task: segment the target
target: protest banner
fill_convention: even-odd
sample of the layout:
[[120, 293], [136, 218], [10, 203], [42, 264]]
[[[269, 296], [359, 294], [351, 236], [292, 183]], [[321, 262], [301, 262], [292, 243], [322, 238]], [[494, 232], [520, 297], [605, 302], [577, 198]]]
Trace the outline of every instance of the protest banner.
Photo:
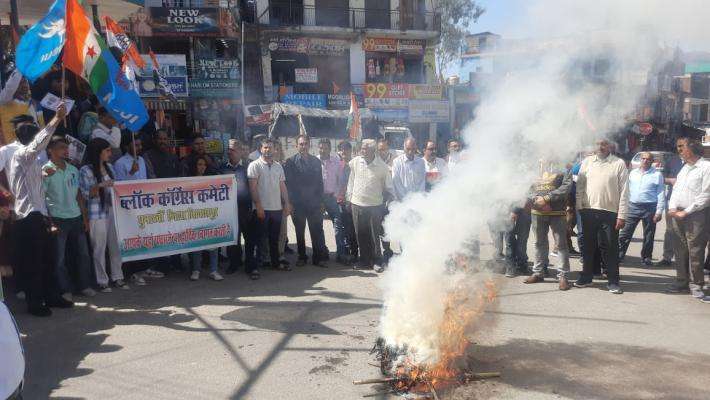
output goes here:
[[235, 244], [238, 230], [236, 192], [236, 183], [233, 175], [174, 178], [116, 182], [113, 188], [113, 206], [121, 257], [124, 262], [198, 251]]

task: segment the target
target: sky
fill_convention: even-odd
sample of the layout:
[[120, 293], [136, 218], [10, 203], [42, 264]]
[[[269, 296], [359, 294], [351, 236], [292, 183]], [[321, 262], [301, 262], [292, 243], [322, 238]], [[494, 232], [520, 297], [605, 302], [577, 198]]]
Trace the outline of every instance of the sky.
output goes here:
[[526, 0], [478, 0], [477, 3], [485, 8], [485, 13], [479, 18], [478, 22], [470, 26], [471, 32], [475, 33], [489, 31], [510, 38], [518, 38], [524, 35], [516, 28], [521, 25], [525, 15], [525, 6]]

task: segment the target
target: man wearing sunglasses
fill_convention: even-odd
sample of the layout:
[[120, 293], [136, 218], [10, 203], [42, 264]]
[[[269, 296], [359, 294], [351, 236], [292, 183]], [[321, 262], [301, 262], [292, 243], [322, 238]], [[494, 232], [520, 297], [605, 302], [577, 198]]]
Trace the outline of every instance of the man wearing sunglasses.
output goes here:
[[641, 220], [643, 227], [643, 243], [641, 254], [643, 264], [648, 267], [652, 266], [652, 255], [656, 225], [661, 220], [665, 206], [664, 179], [662, 173], [653, 166], [654, 159], [652, 153], [644, 152], [641, 156], [641, 164], [639, 168], [632, 170], [629, 174], [629, 206], [625, 225], [619, 235], [619, 261], [623, 260], [637, 225]]

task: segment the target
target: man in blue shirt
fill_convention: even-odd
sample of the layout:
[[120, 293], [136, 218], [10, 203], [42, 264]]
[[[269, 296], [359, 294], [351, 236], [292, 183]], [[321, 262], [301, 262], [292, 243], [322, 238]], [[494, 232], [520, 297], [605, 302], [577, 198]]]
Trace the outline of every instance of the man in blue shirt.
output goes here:
[[651, 260], [656, 224], [661, 220], [665, 206], [665, 189], [664, 178], [661, 172], [652, 167], [653, 157], [652, 153], [644, 152], [641, 156], [641, 163], [640, 167], [631, 171], [629, 175], [629, 183], [630, 203], [625, 225], [619, 235], [619, 261], [624, 258], [635, 229], [639, 221], [643, 221], [643, 244], [641, 254], [644, 265], [649, 266], [653, 265]]
[[142, 153], [142, 141], [138, 138], [133, 138], [130, 136], [126, 135], [122, 144], [124, 155], [114, 162], [114, 169], [116, 174], [115, 179], [119, 181], [148, 179], [148, 174], [145, 161], [141, 155]]

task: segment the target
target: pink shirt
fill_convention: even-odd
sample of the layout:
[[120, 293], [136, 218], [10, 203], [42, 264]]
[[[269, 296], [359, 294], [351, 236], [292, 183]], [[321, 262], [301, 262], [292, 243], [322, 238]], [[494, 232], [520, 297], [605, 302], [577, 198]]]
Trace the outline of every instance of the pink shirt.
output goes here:
[[344, 165], [342, 161], [337, 157], [331, 155], [329, 159], [325, 160], [321, 159], [322, 171], [324, 186], [324, 194], [337, 194], [339, 187], [339, 181]]

